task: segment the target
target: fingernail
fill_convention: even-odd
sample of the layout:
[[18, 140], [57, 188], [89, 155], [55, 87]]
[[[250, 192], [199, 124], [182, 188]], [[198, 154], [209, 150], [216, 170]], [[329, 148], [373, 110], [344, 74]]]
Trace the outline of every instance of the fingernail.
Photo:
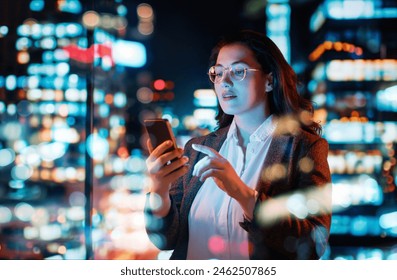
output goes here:
[[166, 145], [171, 145], [172, 143], [172, 141], [168, 140], [166, 141]]
[[186, 156], [184, 156], [183, 159], [183, 161], [188, 162], [189, 160], [190, 159]]

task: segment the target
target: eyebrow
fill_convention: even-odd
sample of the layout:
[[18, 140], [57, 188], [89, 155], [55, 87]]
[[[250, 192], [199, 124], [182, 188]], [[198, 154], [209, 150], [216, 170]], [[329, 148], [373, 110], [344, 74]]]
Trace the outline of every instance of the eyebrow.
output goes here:
[[[236, 61], [229, 65], [229, 66], [242, 63], [242, 64], [246, 64], [248, 66], [250, 65], [246, 62], [241, 60], [237, 60], [239, 61]], [[214, 65], [216, 66], [223, 66], [223, 65], [218, 63], [216, 64]]]

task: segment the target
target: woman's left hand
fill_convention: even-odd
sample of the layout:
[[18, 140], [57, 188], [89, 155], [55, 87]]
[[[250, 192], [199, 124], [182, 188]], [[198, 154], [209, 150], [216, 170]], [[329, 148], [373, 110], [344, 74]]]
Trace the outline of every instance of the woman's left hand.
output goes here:
[[196, 163], [194, 167], [192, 175], [200, 178], [200, 181], [204, 182], [207, 178], [212, 177], [218, 187], [228, 194], [231, 197], [239, 201], [243, 194], [249, 190], [253, 191], [242, 181], [236, 172], [231, 164], [215, 150], [209, 147], [197, 144], [193, 144], [192, 148], [197, 151], [206, 154], [206, 156]]

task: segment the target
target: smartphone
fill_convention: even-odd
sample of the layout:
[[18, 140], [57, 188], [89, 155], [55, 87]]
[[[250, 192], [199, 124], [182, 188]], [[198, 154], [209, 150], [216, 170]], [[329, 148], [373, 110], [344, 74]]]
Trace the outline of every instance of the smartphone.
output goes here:
[[154, 149], [165, 141], [170, 140], [174, 143], [174, 144], [163, 153], [166, 153], [173, 150], [178, 148], [177, 147], [176, 140], [169, 122], [167, 119], [152, 119], [148, 120], [144, 120], [144, 125], [149, 136], [150, 141], [153, 148]]

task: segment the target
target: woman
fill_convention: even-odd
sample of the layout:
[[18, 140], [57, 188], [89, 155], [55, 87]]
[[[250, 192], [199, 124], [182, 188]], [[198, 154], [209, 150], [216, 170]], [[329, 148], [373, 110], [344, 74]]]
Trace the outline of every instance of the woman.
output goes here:
[[[205, 136], [191, 139], [183, 149], [163, 154], [170, 143], [163, 143], [153, 151], [148, 141], [149, 154], [147, 165], [152, 182], [146, 205], [147, 231], [153, 243], [161, 249], [174, 250], [171, 259], [319, 259], [325, 250], [329, 233], [331, 216], [330, 212], [331, 200], [329, 193], [319, 199], [301, 198], [311, 190], [325, 190], [330, 182], [330, 174], [327, 162], [328, 143], [319, 136], [320, 126], [311, 120], [312, 104], [297, 94], [297, 77], [275, 44], [265, 35], [252, 31], [242, 31], [235, 35], [224, 39], [216, 45], [211, 54], [209, 76], [213, 84], [219, 102], [217, 119], [219, 126], [216, 131]], [[308, 207], [309, 203], [301, 205], [306, 200], [316, 207]], [[170, 164], [165, 163], [175, 158], [179, 158]]]

